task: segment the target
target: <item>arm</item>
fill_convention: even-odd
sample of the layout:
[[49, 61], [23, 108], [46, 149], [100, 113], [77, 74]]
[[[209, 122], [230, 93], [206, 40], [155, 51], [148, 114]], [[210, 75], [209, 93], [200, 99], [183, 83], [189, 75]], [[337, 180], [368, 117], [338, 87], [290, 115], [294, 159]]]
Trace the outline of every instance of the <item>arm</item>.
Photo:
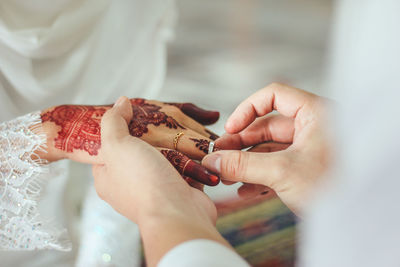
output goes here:
[[[159, 261], [170, 251], [179, 245], [186, 245], [183, 243], [193, 240], [203, 239], [216, 242], [221, 245], [230, 250], [233, 255], [235, 253], [229, 244], [223, 238], [216, 229], [213, 223], [209, 219], [207, 220], [200, 218], [191, 212], [190, 214], [182, 212], [180, 212], [181, 214], [168, 215], [168, 214], [153, 216], [153, 218], [143, 218], [139, 225], [144, 247], [146, 259], [148, 266], [156, 266]], [[202, 254], [202, 251], [194, 251], [192, 252]], [[189, 255], [181, 256], [183, 258], [189, 257]], [[207, 257], [209, 255], [203, 255], [203, 257]]]
[[[216, 121], [219, 116], [219, 112], [207, 111], [190, 104], [165, 103], [141, 99], [131, 99], [130, 104], [134, 115], [129, 124], [129, 131], [131, 135], [138, 137], [156, 147], [174, 166], [183, 176], [189, 177], [208, 185], [216, 185], [219, 181], [218, 177], [210, 173], [203, 167], [191, 159], [200, 160], [208, 151], [208, 145], [211, 139], [216, 137], [200, 123], [210, 124]], [[47, 151], [38, 151], [39, 156], [51, 162], [66, 158], [76, 161], [85, 163], [98, 164], [102, 162], [101, 130], [100, 121], [105, 112], [112, 107], [108, 106], [61, 105], [41, 111], [42, 126], [47, 136]], [[176, 148], [173, 142], [174, 138], [178, 133], [182, 133]], [[189, 114], [192, 118], [185, 114]]]

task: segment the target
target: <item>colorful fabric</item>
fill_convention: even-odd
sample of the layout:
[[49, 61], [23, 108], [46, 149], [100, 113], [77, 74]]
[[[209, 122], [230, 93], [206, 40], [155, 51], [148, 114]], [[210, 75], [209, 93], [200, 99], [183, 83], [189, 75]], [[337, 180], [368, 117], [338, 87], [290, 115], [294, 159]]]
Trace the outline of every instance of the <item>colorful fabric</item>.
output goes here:
[[294, 266], [295, 258], [296, 228], [296, 216], [272, 193], [247, 200], [240, 199], [227, 200], [217, 204], [219, 218], [217, 222], [217, 227], [221, 234], [225, 237], [241, 256], [247, 260], [253, 266], [284, 267]]
[[[241, 199], [231, 199], [216, 203], [219, 217], [217, 221], [217, 227], [219, 231], [245, 260], [252, 266], [259, 267], [292, 267], [295, 265], [296, 225], [296, 217], [272, 192], [255, 198], [245, 200]], [[142, 267], [146, 267], [143, 250], [142, 252]]]

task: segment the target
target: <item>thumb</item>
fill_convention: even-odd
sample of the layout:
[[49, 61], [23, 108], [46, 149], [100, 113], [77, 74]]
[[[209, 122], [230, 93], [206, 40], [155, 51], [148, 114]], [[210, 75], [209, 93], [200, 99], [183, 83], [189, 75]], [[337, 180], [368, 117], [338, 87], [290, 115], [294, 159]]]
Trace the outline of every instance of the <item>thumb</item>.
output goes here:
[[112, 146], [114, 142], [128, 135], [129, 135], [128, 123], [132, 118], [133, 114], [131, 105], [128, 98], [123, 96], [119, 98], [111, 109], [110, 109], [103, 115], [101, 123], [101, 137], [102, 145], [106, 146], [110, 145]]
[[220, 174], [221, 178], [229, 181], [242, 182], [256, 184], [262, 184], [273, 188], [276, 183], [283, 178], [283, 173], [287, 161], [281, 152], [269, 153], [262, 153], [248, 152], [233, 150], [227, 150], [223, 151], [219, 151], [206, 156], [202, 159], [202, 164], [211, 171]]

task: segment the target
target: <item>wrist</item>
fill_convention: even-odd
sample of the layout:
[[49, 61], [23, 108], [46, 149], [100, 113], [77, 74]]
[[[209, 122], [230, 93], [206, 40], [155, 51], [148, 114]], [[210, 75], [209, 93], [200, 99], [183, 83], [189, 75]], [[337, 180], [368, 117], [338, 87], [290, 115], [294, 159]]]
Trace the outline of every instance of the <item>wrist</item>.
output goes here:
[[[58, 130], [56, 125], [52, 123], [48, 122], [43, 122], [42, 120], [41, 125], [41, 133], [45, 135], [46, 137], [46, 142], [45, 151], [41, 150], [36, 152], [37, 156], [48, 161], [49, 162], [57, 161], [66, 158], [66, 153], [63, 151], [55, 148], [54, 141], [56, 137]], [[48, 110], [55, 108], [53, 107], [49, 108], [49, 109], [42, 111], [42, 114]]]
[[179, 214], [170, 214], [167, 216], [156, 216], [144, 217], [140, 220], [139, 225], [140, 232], [142, 237], [148, 266], [155, 266], [166, 253], [178, 245], [191, 240], [200, 239], [205, 239], [215, 241], [229, 248], [232, 248], [229, 244], [220, 234], [215, 227], [211, 220], [202, 218], [198, 216], [194, 216]]
[[173, 235], [178, 239], [181, 239], [182, 242], [193, 239], [210, 239], [227, 245], [228, 244], [222, 237], [216, 229], [214, 220], [213, 220], [205, 209], [194, 205], [191, 205], [189, 201], [180, 206], [176, 205], [168, 205], [167, 203], [161, 204], [154, 208], [148, 208], [146, 212], [138, 213], [138, 218], [137, 223], [142, 234], [150, 233], [152, 235], [157, 235], [154, 233], [169, 233]]
[[[136, 215], [134, 220], [139, 226], [147, 222], [155, 222], [168, 219], [178, 221], [188, 221], [186, 220], [202, 221], [214, 227], [216, 215], [216, 210], [214, 205], [211, 200], [204, 196], [204, 193], [197, 190], [192, 189], [186, 185], [180, 186], [181, 182], [173, 185], [174, 193], [170, 190], [166, 191], [165, 187], [151, 185], [149, 188], [144, 185], [140, 186], [146, 194], [138, 194], [142, 197], [134, 203], [142, 203], [132, 207], [133, 215]], [[196, 194], [200, 195], [202, 197], [196, 197]], [[175, 177], [178, 179], [183, 179], [180, 177]]]
[[185, 210], [181, 209], [178, 207], [166, 207], [166, 205], [162, 205], [157, 208], [153, 209], [147, 209], [147, 211], [139, 211], [137, 219], [137, 223], [139, 227], [145, 229], [155, 227], [168, 227], [171, 225], [175, 225], [179, 224], [186, 225], [195, 225], [201, 228], [215, 228], [213, 221], [205, 213], [199, 214], [201, 212], [197, 212], [195, 207], [191, 208], [193, 212], [188, 212], [190, 208]]

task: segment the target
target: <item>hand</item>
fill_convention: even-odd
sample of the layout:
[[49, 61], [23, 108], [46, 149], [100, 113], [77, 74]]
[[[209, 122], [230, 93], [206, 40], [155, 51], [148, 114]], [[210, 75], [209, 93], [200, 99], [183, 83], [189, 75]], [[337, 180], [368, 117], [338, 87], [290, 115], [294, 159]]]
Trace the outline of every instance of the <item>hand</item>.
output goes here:
[[93, 172], [95, 179], [95, 186], [99, 196], [107, 202], [120, 213], [138, 224], [142, 235], [149, 266], [153, 265], [170, 249], [180, 243], [191, 239], [200, 238], [211, 239], [226, 244], [214, 227], [216, 219], [216, 208], [210, 199], [201, 191], [191, 187], [182, 179], [180, 175], [156, 149], [138, 138], [131, 136], [127, 123], [131, 121], [132, 115], [132, 110], [127, 98], [121, 98], [112, 109], [108, 110], [104, 115], [101, 122], [102, 154], [104, 165], [93, 165]]
[[[219, 151], [206, 156], [201, 163], [211, 170], [221, 175], [222, 179], [233, 182], [241, 182], [262, 185], [274, 190], [285, 204], [296, 213], [300, 214], [319, 177], [326, 171], [330, 163], [328, 142], [324, 129], [324, 117], [326, 101], [322, 98], [299, 89], [280, 84], [271, 84], [251, 96], [240, 104], [227, 121], [225, 127], [227, 133], [215, 142], [222, 149], [242, 149], [266, 142], [261, 149], [256, 147], [251, 151]], [[274, 110], [278, 111], [280, 115], [267, 115]], [[245, 189], [252, 186], [245, 185], [241, 192], [250, 191]], [[258, 188], [255, 192], [261, 192], [266, 190]]]
[[[183, 175], [191, 177], [209, 185], [216, 185], [219, 181], [218, 177], [207, 172], [205, 168], [197, 164], [188, 158], [201, 159], [208, 151], [209, 141], [217, 136], [200, 124], [208, 124], [213, 123], [219, 119], [219, 113], [201, 109], [192, 104], [165, 103], [140, 99], [130, 99], [133, 117], [129, 124], [131, 135], [138, 137], [159, 149]], [[47, 144], [49, 153], [42, 155], [51, 161], [66, 158], [85, 163], [102, 163], [102, 158], [100, 121], [103, 115], [112, 106], [90, 106], [62, 105], [43, 111], [41, 115], [44, 128], [48, 138]], [[174, 146], [173, 139], [180, 132], [184, 134], [178, 139], [177, 150], [187, 155], [172, 150]]]

